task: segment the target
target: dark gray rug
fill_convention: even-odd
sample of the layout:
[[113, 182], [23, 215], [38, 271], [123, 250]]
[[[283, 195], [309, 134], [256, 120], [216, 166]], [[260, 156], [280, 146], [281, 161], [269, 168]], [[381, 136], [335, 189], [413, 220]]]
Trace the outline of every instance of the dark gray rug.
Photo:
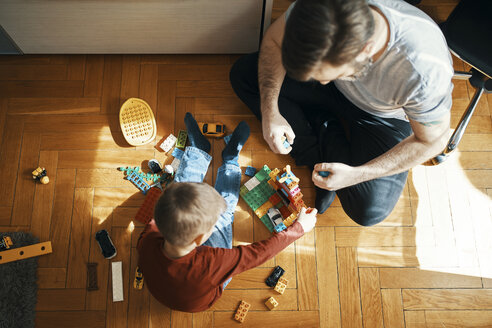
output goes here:
[[[37, 286], [36, 279], [37, 257], [31, 258], [4, 264], [0, 264], [0, 328], [27, 328], [34, 327]], [[22, 232], [10, 232], [8, 233], [0, 233], [0, 238], [6, 235], [10, 236], [14, 244], [12, 248], [16, 248], [33, 244], [38, 242], [38, 239], [30, 234]]]

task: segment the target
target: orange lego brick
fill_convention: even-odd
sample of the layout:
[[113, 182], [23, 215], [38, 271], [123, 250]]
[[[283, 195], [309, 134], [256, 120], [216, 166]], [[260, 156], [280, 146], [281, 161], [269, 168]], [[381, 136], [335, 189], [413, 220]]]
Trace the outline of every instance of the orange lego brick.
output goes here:
[[248, 303], [244, 301], [241, 301], [237, 310], [234, 316], [234, 318], [235, 320], [240, 322], [240, 323], [244, 322], [246, 316], [248, 312], [251, 305]]
[[285, 206], [284, 206], [279, 209], [279, 210], [281, 214], [284, 219], [288, 218], [291, 214], [292, 212]]
[[144, 224], [146, 224], [151, 221], [154, 216], [154, 208], [156, 203], [158, 199], [162, 193], [160, 189], [156, 187], [154, 187], [147, 191], [146, 197], [143, 203], [135, 216], [135, 220], [136, 220]]
[[272, 195], [269, 199], [269, 200], [273, 206], [277, 205], [277, 204], [282, 201], [281, 200], [280, 196], [276, 193]]
[[279, 303], [272, 297], [270, 297], [265, 303], [265, 305], [270, 309], [268, 310], [272, 310], [275, 309], [278, 305]]

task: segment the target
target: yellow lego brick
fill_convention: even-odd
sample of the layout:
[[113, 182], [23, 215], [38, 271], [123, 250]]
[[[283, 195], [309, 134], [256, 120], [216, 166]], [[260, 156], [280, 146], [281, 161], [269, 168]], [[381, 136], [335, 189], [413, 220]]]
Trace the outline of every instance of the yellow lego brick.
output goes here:
[[270, 201], [267, 201], [256, 210], [255, 213], [259, 218], [263, 217], [267, 212], [270, 208], [274, 207]]
[[280, 172], [278, 168], [276, 168], [269, 173], [270, 178], [275, 180], [276, 177], [279, 173]]
[[298, 214], [299, 213], [295, 212], [293, 213], [283, 221], [284, 225], [287, 227], [288, 227], [293, 224], [293, 223], [297, 218]]
[[283, 294], [287, 286], [288, 282], [288, 280], [284, 278], [279, 278], [279, 279], [275, 287], [274, 286], [274, 290], [280, 294]]
[[246, 316], [248, 312], [251, 305], [248, 303], [242, 300], [234, 316], [234, 318], [235, 320], [240, 322], [240, 323], [244, 322]]
[[271, 180], [268, 180], [268, 184], [273, 188], [275, 189], [273, 190], [278, 190], [279, 188], [278, 186], [273, 179], [269, 179]]
[[272, 297], [270, 297], [265, 303], [265, 305], [270, 309], [268, 310], [272, 310], [274, 309], [278, 306], [278, 302]]
[[298, 185], [298, 181], [293, 181], [292, 179], [292, 182], [287, 185], [288, 189], [291, 190], [297, 187]]

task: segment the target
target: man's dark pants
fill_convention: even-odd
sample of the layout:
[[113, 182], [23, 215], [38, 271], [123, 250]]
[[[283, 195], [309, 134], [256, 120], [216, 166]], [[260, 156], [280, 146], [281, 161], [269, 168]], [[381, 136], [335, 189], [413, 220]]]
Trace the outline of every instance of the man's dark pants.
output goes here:
[[[386, 152], [412, 133], [409, 122], [396, 119], [373, 116], [358, 108], [342, 95], [332, 82], [323, 86], [318, 82], [300, 82], [286, 77], [283, 83], [278, 101], [280, 112], [292, 127], [296, 137], [290, 154], [296, 161], [297, 165], [307, 165], [312, 169], [316, 163], [327, 162], [338, 162], [353, 166], [359, 166]], [[374, 225], [385, 219], [392, 211], [402, 192], [409, 172], [393, 175], [368, 181], [336, 191], [345, 212], [357, 223], [364, 226]], [[231, 84], [237, 95], [261, 121], [260, 99], [258, 84], [258, 52], [240, 57], [233, 66], [230, 73]]]

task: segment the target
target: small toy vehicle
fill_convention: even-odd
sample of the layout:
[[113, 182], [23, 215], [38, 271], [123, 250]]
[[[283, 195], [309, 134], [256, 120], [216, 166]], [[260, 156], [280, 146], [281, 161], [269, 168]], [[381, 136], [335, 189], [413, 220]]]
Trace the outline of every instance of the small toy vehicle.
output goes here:
[[266, 280], [266, 284], [270, 287], [274, 287], [276, 284], [279, 278], [284, 274], [285, 270], [279, 266], [277, 266], [272, 273]]
[[46, 169], [41, 167], [39, 167], [32, 172], [33, 179], [35, 179], [39, 181], [43, 184], [45, 184], [49, 183], [49, 179], [47, 175]]
[[283, 222], [283, 219], [279, 210], [275, 208], [270, 208], [267, 213], [268, 217], [269, 217], [271, 222], [273, 225], [273, 227], [275, 227], [279, 224]]
[[206, 123], [198, 122], [198, 125], [203, 135], [213, 137], [219, 138], [224, 136], [225, 134], [225, 126], [222, 124], [217, 122], [213, 123]]
[[117, 252], [115, 247], [107, 231], [105, 230], [101, 230], [97, 232], [96, 233], [95, 237], [101, 249], [103, 255], [106, 259], [110, 259], [116, 256]]
[[143, 288], [143, 275], [141, 271], [140, 271], [138, 266], [137, 265], [135, 273], [134, 286], [135, 289], [139, 289], [139, 290]]
[[9, 236], [5, 236], [1, 239], [0, 240], [0, 251], [6, 250], [13, 246], [13, 243], [10, 237]]
[[150, 170], [153, 174], [156, 174], [162, 171], [162, 168], [159, 162], [155, 159], [152, 159], [148, 161], [148, 166]]

